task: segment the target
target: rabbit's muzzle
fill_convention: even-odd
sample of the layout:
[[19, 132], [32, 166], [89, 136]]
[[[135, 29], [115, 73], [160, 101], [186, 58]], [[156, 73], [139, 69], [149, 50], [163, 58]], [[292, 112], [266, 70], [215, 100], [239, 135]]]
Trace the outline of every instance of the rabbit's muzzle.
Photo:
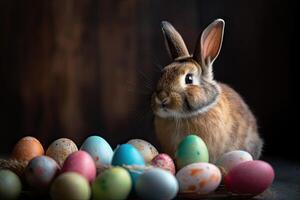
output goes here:
[[178, 118], [194, 116], [198, 114], [206, 111], [216, 103], [219, 92], [216, 86], [214, 85], [202, 83], [202, 87], [196, 85], [192, 85], [188, 87], [181, 91], [169, 90], [159, 90], [153, 93], [152, 98], [152, 109], [155, 115], [165, 118], [168, 117]]

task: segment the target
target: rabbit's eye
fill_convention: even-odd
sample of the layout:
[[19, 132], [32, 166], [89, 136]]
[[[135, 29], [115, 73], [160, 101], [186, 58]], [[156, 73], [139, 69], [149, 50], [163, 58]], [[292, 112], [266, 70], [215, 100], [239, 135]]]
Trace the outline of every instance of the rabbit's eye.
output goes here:
[[185, 78], [185, 83], [188, 84], [193, 84], [193, 74], [187, 74]]

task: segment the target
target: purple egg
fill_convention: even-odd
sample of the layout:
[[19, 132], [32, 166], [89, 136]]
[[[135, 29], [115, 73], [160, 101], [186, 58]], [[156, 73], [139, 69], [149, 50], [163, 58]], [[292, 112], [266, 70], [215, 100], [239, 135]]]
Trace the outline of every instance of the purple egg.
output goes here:
[[56, 161], [51, 158], [47, 156], [38, 156], [31, 160], [28, 164], [25, 170], [25, 176], [26, 180], [30, 187], [41, 192], [47, 191], [50, 185], [60, 170], [60, 168]]

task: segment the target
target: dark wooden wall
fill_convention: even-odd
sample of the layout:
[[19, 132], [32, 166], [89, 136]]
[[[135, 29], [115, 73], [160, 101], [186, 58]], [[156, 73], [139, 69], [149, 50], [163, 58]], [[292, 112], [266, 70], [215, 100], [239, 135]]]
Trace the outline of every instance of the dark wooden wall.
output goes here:
[[35, 135], [46, 145], [55, 138], [66, 137], [74, 139], [78, 144], [93, 131], [97, 131], [114, 145], [134, 137], [144, 138], [156, 144], [151, 123], [151, 112], [149, 106], [149, 89], [157, 79], [159, 65], [165, 65], [170, 61], [164, 47], [160, 26], [160, 20], [168, 20], [181, 32], [191, 52], [197, 37], [203, 28], [216, 18], [224, 18], [226, 22], [224, 45], [221, 53], [214, 66], [216, 78], [231, 85], [242, 94], [257, 116], [262, 134], [267, 143], [266, 152], [272, 154], [283, 154], [277, 147], [283, 143], [288, 143], [290, 139], [282, 138], [282, 134], [289, 125], [292, 94], [292, 80], [291, 73], [293, 52], [294, 16], [289, 2], [281, 0], [269, 1], [256, 0], [232, 1], [234, 0], [220, 1], [215, 0], [171, 1], [153, 0], [149, 1], [133, 0], [117, 0], [101, 1], [93, 0], [81, 1], [61, 0], [45, 1], [29, 1], [3, 0], [0, 4], [0, 40], [1, 128], [0, 150], [5, 153], [9, 152], [16, 141], [23, 135]]

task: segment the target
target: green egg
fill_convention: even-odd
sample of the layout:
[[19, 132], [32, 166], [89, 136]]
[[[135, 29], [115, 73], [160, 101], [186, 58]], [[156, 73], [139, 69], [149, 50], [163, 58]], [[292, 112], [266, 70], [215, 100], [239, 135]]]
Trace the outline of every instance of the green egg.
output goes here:
[[127, 170], [121, 167], [113, 167], [111, 168], [106, 170], [96, 178], [96, 179], [92, 186], [93, 198], [95, 200], [120, 200], [127, 199], [132, 187], [132, 184], [130, 175]]
[[54, 181], [51, 187], [50, 193], [51, 195], [51, 199], [56, 200], [89, 200], [91, 195], [91, 191], [89, 183], [87, 179], [81, 175], [77, 173], [73, 172], [66, 172], [57, 177]]
[[184, 138], [183, 139], [178, 146], [177, 150], [175, 154], [177, 168], [180, 169], [189, 164], [195, 163], [198, 162], [209, 162], [209, 156], [207, 147], [203, 140], [198, 136], [194, 135], [189, 135]]
[[9, 170], [0, 170], [0, 199], [3, 200], [10, 200], [17, 199], [19, 196], [21, 192], [22, 188], [21, 182], [19, 178], [16, 174]]

